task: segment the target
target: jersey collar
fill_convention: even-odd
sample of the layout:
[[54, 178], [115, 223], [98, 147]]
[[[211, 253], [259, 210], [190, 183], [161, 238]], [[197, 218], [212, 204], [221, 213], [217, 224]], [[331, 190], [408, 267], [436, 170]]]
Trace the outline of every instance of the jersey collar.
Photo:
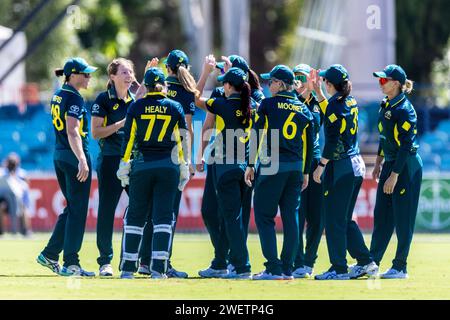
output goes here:
[[234, 93], [232, 94], [226, 99], [231, 100], [240, 100], [241, 98], [239, 93]]
[[[111, 85], [110, 87], [109, 85], [107, 90], [109, 99], [114, 99], [123, 100], [119, 98], [118, 99], [117, 92], [114, 85]], [[128, 88], [128, 95], [126, 99], [122, 101], [125, 101], [123, 102], [127, 103], [131, 101], [134, 101], [134, 96]]]
[[275, 96], [279, 97], [296, 98], [297, 98], [297, 96], [295, 92], [293, 91], [280, 91], [282, 92], [278, 92]]
[[181, 85], [181, 84], [177, 77], [172, 76], [168, 76], [166, 79], [166, 81], [167, 83]]
[[327, 100], [330, 102], [336, 100], [341, 96], [339, 92], [336, 93]]
[[149, 92], [143, 97], [157, 97], [155, 98], [161, 97], [166, 98], [166, 94], [165, 94], [162, 92]]
[[81, 97], [82, 97], [78, 90], [77, 91], [74, 87], [67, 83], [66, 83], [62, 86], [62, 90], [65, 91], [71, 92]]
[[397, 96], [391, 100], [389, 100], [386, 96], [386, 106], [390, 106], [392, 108], [394, 107], [400, 103], [406, 98], [404, 93], [402, 92]]

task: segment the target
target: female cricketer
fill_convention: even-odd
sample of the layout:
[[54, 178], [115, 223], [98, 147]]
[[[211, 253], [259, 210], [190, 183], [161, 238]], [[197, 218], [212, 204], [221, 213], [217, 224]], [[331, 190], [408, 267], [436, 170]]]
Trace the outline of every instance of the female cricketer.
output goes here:
[[97, 171], [99, 194], [99, 200], [97, 220], [97, 245], [100, 255], [97, 259], [99, 266], [99, 276], [113, 276], [113, 270], [111, 263], [113, 256], [112, 240], [115, 211], [121, 195], [124, 188], [122, 186], [116, 175], [120, 161], [120, 155], [123, 137], [123, 127], [125, 123], [125, 119], [128, 108], [134, 100], [134, 96], [130, 91], [130, 87], [135, 79], [134, 74], [134, 67], [132, 61], [122, 58], [117, 58], [112, 61], [107, 68], [109, 79], [107, 90], [99, 94], [91, 108], [92, 120], [91, 128], [93, 137], [98, 140], [100, 151], [97, 161]]
[[[313, 128], [312, 115], [306, 106], [298, 100], [294, 88], [294, 73], [287, 66], [277, 65], [269, 73], [261, 74], [261, 79], [270, 80], [270, 90], [272, 97], [264, 99], [258, 109], [254, 127], [256, 134], [252, 133], [250, 151], [264, 144], [258, 142], [257, 135], [263, 128], [267, 136], [267, 157], [272, 159], [269, 164], [262, 161], [259, 166], [260, 171], [255, 183], [254, 192], [254, 206], [255, 218], [263, 254], [266, 259], [264, 271], [253, 276], [253, 280], [272, 280], [293, 279], [292, 270], [294, 259], [297, 253], [299, 241], [299, 230], [297, 213], [299, 208], [301, 191], [306, 188], [308, 183], [313, 143]], [[277, 213], [279, 206], [283, 225], [283, 247], [280, 260], [277, 253], [277, 245], [274, 220]], [[249, 162], [245, 175], [245, 181], [250, 186], [255, 178], [255, 163]], [[279, 165], [276, 174], [267, 174], [263, 171], [267, 165]], [[273, 133], [279, 133], [278, 138], [272, 139]]]
[[[124, 219], [124, 230], [120, 268], [121, 272], [121, 278], [130, 279], [137, 270], [139, 250], [146, 221], [153, 223], [152, 250], [150, 269], [152, 278], [159, 279], [167, 278], [169, 254], [173, 233], [173, 208], [176, 194], [178, 189], [182, 190], [189, 178], [188, 165], [184, 152], [187, 148], [185, 139], [181, 139], [182, 130], [186, 130], [186, 123], [182, 106], [177, 102], [167, 98], [164, 92], [166, 91], [165, 76], [161, 69], [152, 67], [147, 70], [144, 77], [144, 83], [148, 92], [143, 98], [136, 101], [129, 107], [124, 128], [124, 142], [122, 148], [122, 158], [117, 175], [124, 185], [129, 184], [129, 195], [130, 199], [128, 211]], [[132, 149], [137, 149], [132, 164], [130, 161]], [[147, 218], [150, 213], [151, 219]]]
[[370, 251], [375, 261], [379, 266], [395, 228], [398, 241], [396, 254], [391, 268], [384, 273], [380, 274], [380, 278], [389, 279], [402, 279], [407, 278], [407, 260], [413, 235], [418, 206], [422, 176], [422, 160], [417, 152], [418, 146], [416, 141], [417, 129], [417, 115], [413, 106], [405, 95], [412, 91], [413, 83], [409, 80], [403, 68], [397, 65], [388, 65], [383, 71], [375, 72], [373, 76], [378, 77], [381, 90], [387, 96], [383, 99], [379, 113], [378, 127], [380, 134], [380, 141], [379, 150], [373, 174], [373, 178], [379, 181], [377, 190], [376, 203], [374, 211], [374, 227], [371, 244]]
[[[47, 245], [38, 257], [36, 262], [63, 276], [75, 276], [92, 277], [95, 273], [84, 270], [80, 265], [78, 253], [82, 245], [88, 208], [91, 180], [91, 163], [88, 148], [88, 120], [83, 98], [78, 90], [87, 89], [91, 75], [97, 68], [89, 65], [84, 59], [77, 57], [68, 59], [65, 63], [64, 68], [55, 70], [57, 76], [66, 76], [63, 86], [54, 93], [51, 102], [51, 113], [56, 139], [54, 158], [55, 170], [59, 185], [67, 203], [63, 211], [59, 216], [51, 237]], [[58, 262], [61, 251], [63, 251], [63, 267], [61, 270]]]
[[[199, 271], [199, 275], [204, 278], [221, 277], [226, 274], [234, 268], [229, 262], [229, 247], [223, 221], [219, 219], [217, 208], [217, 199], [212, 177], [212, 173], [214, 169], [214, 164], [204, 159], [214, 158], [214, 149], [210, 147], [212, 154], [202, 157], [208, 144], [213, 145], [213, 140], [208, 133], [212, 132], [216, 118], [214, 114], [208, 112], [202, 130], [201, 150], [198, 154], [197, 169], [200, 173], [204, 171], [205, 162], [208, 162], [201, 210], [203, 220], [208, 231], [214, 248], [214, 258], [208, 268]], [[249, 84], [251, 88], [251, 104], [252, 110], [256, 110], [259, 105], [264, 98], [257, 74], [251, 69], [247, 62], [243, 57], [236, 55], [232, 55], [228, 57], [222, 56], [223, 62], [216, 63], [216, 66], [223, 74], [233, 67], [243, 70], [247, 75]], [[242, 217], [245, 231], [247, 235], [250, 216], [251, 206], [252, 188], [249, 188], [244, 196], [242, 207]], [[211, 98], [225, 97], [224, 91], [224, 87], [217, 87], [212, 91]]]
[[[358, 108], [356, 100], [351, 96], [351, 84], [347, 70], [342, 65], [336, 64], [319, 73], [315, 72], [314, 81], [314, 86], [324, 118], [325, 146], [319, 163], [313, 175], [315, 182], [321, 183], [321, 177], [325, 168], [323, 185], [325, 224], [326, 237], [331, 266], [329, 270], [315, 277], [316, 280], [344, 280], [361, 277], [365, 275], [374, 276], [378, 271], [378, 267], [373, 261], [369, 251], [364, 242], [363, 236], [356, 222], [352, 220], [353, 211], [365, 172], [365, 164], [359, 152], [357, 137], [358, 127]], [[349, 274], [347, 264], [346, 255], [347, 249], [353, 258], [357, 259], [357, 264]], [[331, 97], [328, 101], [322, 93], [319, 76], [324, 78], [327, 92]]]
[[[323, 195], [322, 186], [311, 179], [306, 189], [302, 191], [299, 213], [299, 247], [294, 264], [294, 270], [292, 274], [295, 278], [304, 278], [312, 275], [315, 262], [317, 258], [317, 253], [324, 227], [323, 220], [323, 209], [322, 211]], [[323, 119], [323, 115], [320, 111], [319, 105], [307, 80], [310, 75], [312, 68], [306, 64], [298, 64], [293, 70], [296, 82], [300, 85], [296, 89], [298, 98], [301, 102], [305, 103], [311, 113], [313, 120], [313, 132], [314, 136], [313, 145], [313, 151], [311, 167], [309, 174], [311, 176], [317, 167], [321, 157], [321, 151], [319, 143], [319, 134]], [[305, 220], [307, 224], [306, 231], [306, 247], [303, 243], [303, 233], [305, 226]]]
[[[233, 66], [225, 74], [218, 77], [218, 81], [223, 82], [225, 97], [211, 98], [196, 97], [196, 105], [201, 108], [216, 115], [216, 124], [217, 134], [215, 140], [214, 158], [215, 164], [212, 171], [213, 184], [217, 195], [217, 203], [219, 219], [222, 219], [230, 250], [230, 263], [235, 267], [231, 272], [225, 271], [221, 277], [233, 279], [251, 279], [249, 257], [246, 242], [247, 233], [245, 229], [241, 209], [244, 197], [248, 189], [244, 181], [244, 173], [248, 155], [248, 136], [251, 125], [251, 90], [249, 85], [246, 81], [247, 76], [244, 71]], [[206, 60], [201, 77], [206, 79], [213, 70], [216, 62]], [[233, 154], [227, 154], [230, 149]]]
[[[190, 138], [191, 144], [189, 150], [192, 150], [193, 133], [192, 118], [195, 112], [195, 94], [198, 94], [197, 85], [194, 78], [189, 71], [189, 58], [182, 50], [172, 50], [165, 61], [166, 68], [168, 75], [166, 80], [167, 86], [167, 97], [178, 102], [182, 105]], [[150, 274], [149, 268], [151, 250], [152, 224], [147, 222], [144, 232], [140, 253], [140, 264], [138, 272], [142, 274]], [[174, 208], [174, 220], [172, 241], [173, 241], [182, 193], [179, 189], [175, 197]], [[167, 274], [168, 278], [188, 278], [188, 273], [176, 270], [171, 264], [170, 259]], [[189, 168], [191, 176], [194, 175], [194, 168], [191, 164]], [[190, 158], [190, 151], [187, 157]], [[173, 253], [171, 249], [170, 256]]]

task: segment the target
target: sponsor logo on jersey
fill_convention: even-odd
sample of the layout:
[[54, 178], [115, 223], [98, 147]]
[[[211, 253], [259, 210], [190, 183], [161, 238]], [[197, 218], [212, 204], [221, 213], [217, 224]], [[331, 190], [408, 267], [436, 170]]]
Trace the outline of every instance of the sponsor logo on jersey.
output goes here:
[[390, 110], [388, 111], [384, 114], [384, 115], [386, 119], [390, 120], [392, 116], [392, 114]]
[[70, 105], [69, 111], [74, 113], [78, 113], [80, 109], [80, 107], [76, 105], [72, 105], [71, 107]]

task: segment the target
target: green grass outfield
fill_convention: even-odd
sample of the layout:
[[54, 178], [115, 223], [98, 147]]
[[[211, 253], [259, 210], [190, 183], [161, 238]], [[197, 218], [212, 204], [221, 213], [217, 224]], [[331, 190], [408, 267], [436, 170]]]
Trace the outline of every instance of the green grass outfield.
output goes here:
[[[192, 279], [152, 280], [142, 277], [131, 280], [118, 280], [118, 270], [113, 279], [98, 278], [93, 279], [65, 278], [54, 275], [47, 269], [37, 264], [35, 258], [48, 240], [49, 234], [37, 234], [31, 239], [23, 239], [19, 237], [4, 236], [0, 241], [0, 299], [162, 299], [166, 300], [205, 299], [283, 299], [415, 299], [450, 299], [450, 235], [438, 234], [416, 234], [409, 259], [409, 280], [369, 280], [365, 279], [346, 281], [315, 281], [311, 279], [301, 279], [290, 281], [266, 281], [199, 279], [197, 273], [199, 269], [208, 267], [212, 254], [212, 248], [207, 234], [177, 234], [175, 238], [173, 261], [174, 267], [188, 272]], [[95, 234], [86, 234], [80, 256], [83, 268], [99, 273], [96, 263], [97, 251], [95, 241]], [[263, 269], [263, 259], [257, 235], [250, 235], [248, 242], [253, 274]], [[315, 268], [315, 272], [322, 272], [330, 266], [324, 237], [319, 252], [319, 258]], [[382, 271], [389, 267], [395, 250], [395, 242], [393, 241], [381, 266]], [[120, 234], [114, 234], [115, 257], [112, 265], [117, 269], [120, 246]], [[366, 236], [366, 244], [371, 239]]]

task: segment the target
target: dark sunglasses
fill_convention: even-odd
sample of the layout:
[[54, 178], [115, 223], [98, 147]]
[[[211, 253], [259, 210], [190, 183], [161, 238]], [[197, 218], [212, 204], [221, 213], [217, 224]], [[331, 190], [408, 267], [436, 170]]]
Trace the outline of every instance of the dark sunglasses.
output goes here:
[[295, 78], [295, 80], [298, 80], [302, 82], [302, 83], [306, 83], [307, 81], [307, 77], [304, 75], [296, 75]]
[[74, 74], [79, 74], [84, 75], [85, 78], [90, 78], [91, 76], [91, 74], [89, 73], [75, 72], [71, 73]]
[[379, 84], [383, 86], [384, 85], [390, 81], [392, 79], [386, 78], [379, 78]]

